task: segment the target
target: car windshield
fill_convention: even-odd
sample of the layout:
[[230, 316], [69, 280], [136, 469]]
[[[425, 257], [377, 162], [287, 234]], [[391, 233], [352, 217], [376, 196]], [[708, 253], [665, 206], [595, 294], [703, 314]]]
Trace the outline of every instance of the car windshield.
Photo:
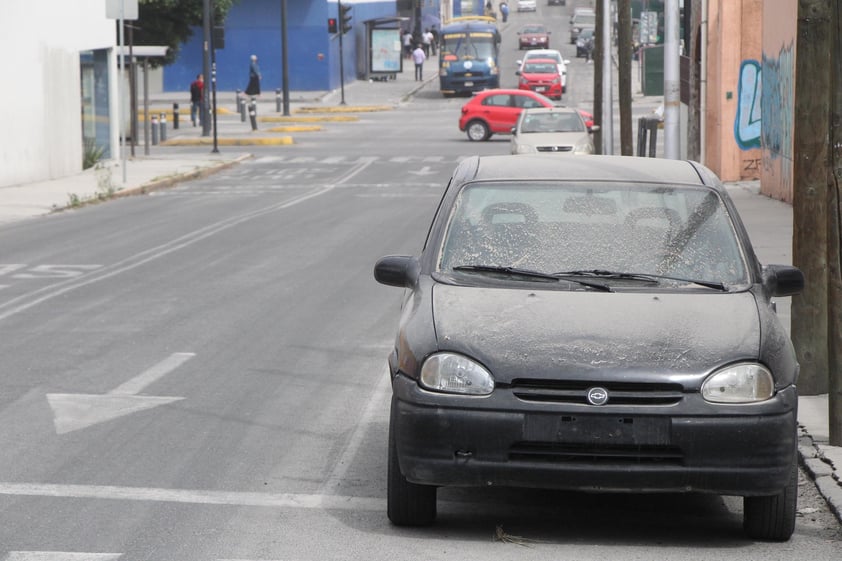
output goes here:
[[456, 199], [440, 249], [437, 271], [452, 274], [477, 274], [477, 267], [505, 267], [545, 274], [578, 272], [587, 275], [596, 271], [608, 282], [652, 287], [651, 279], [645, 283], [631, 275], [649, 275], [672, 278], [699, 281], [715, 286], [744, 286], [748, 284], [747, 266], [728, 211], [716, 192], [705, 187], [583, 182], [518, 181], [514, 182], [481, 182], [465, 184]]
[[584, 123], [578, 114], [573, 112], [547, 112], [545, 113], [530, 113], [524, 115], [520, 132], [525, 133], [550, 133], [585, 132], [585, 127]]
[[525, 62], [523, 73], [558, 73], [558, 68], [556, 63], [552, 62]]
[[493, 60], [496, 50], [496, 43], [494, 35], [489, 32], [479, 32], [463, 33], [450, 33], [443, 35], [441, 45], [441, 55], [443, 60]]
[[574, 21], [575, 25], [579, 26], [586, 25], [595, 25], [595, 15], [591, 14], [576, 14]]
[[523, 28], [522, 32], [525, 34], [541, 34], [545, 33], [545, 29], [541, 26], [528, 26]]

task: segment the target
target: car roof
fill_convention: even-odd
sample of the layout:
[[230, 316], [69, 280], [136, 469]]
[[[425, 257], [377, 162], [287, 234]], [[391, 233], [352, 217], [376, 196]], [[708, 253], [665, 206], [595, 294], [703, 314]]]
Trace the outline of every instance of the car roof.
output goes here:
[[560, 106], [553, 107], [539, 107], [527, 108], [522, 111], [530, 114], [537, 113], [565, 113], [580, 114], [578, 110], [573, 108]]
[[474, 99], [476, 98], [485, 97], [489, 95], [500, 94], [505, 94], [524, 95], [534, 97], [535, 93], [529, 90], [516, 89], [500, 88], [490, 89], [483, 90], [474, 94]]
[[675, 185], [682, 184], [708, 185], [720, 190], [724, 189], [711, 172], [699, 164], [686, 160], [606, 155], [592, 155], [563, 159], [547, 158], [542, 155], [523, 155], [475, 156], [462, 161], [454, 175], [462, 183], [475, 180], [561, 180], [566, 179], [655, 183]]

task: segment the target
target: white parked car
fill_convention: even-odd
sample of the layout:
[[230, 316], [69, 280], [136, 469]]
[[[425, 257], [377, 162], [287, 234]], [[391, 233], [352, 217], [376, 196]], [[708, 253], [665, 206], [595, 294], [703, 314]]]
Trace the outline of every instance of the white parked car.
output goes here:
[[537, 5], [536, 0], [518, 0], [517, 7], [517, 12], [528, 11], [537, 11]]
[[595, 130], [599, 130], [599, 126], [593, 126], [589, 131], [581, 115], [576, 109], [563, 107], [525, 109], [521, 114], [516, 125], [512, 130], [511, 149], [511, 154], [532, 154], [536, 153], [559, 154], [592, 154], [594, 150], [591, 133]]
[[518, 67], [518, 71], [522, 73], [524, 64], [528, 59], [551, 59], [556, 61], [562, 78], [562, 92], [566, 94], [567, 88], [566, 80], [567, 76], [567, 65], [570, 61], [562, 57], [560, 51], [553, 49], [532, 49], [524, 55], [524, 59], [516, 61]]

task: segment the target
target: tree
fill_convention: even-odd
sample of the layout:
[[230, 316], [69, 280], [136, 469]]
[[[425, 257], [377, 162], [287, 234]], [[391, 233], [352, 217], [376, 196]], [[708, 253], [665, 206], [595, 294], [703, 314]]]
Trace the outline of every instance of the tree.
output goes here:
[[[165, 45], [169, 47], [168, 55], [164, 60], [164, 64], [169, 64], [176, 59], [181, 45], [191, 38], [195, 29], [201, 30], [203, 23], [203, 6], [204, 0], [139, 0], [138, 7], [138, 20], [132, 23], [138, 27], [134, 33], [134, 45]], [[212, 0], [214, 22], [218, 25], [224, 21], [230, 8], [240, 0]]]

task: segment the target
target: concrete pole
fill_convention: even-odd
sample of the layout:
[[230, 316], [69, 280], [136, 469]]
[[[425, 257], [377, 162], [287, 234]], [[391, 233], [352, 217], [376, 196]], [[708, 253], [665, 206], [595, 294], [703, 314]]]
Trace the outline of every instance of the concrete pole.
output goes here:
[[665, 0], [665, 33], [664, 56], [664, 154], [667, 159], [680, 159], [680, 60], [679, 27], [680, 13], [678, 0]]
[[602, 19], [603, 59], [603, 82], [602, 86], [603, 96], [603, 115], [602, 126], [603, 154], [610, 155], [614, 154], [613, 123], [613, 101], [612, 64], [611, 60], [612, 44], [612, 31], [611, 4], [610, 0], [602, 0], [603, 4]]

